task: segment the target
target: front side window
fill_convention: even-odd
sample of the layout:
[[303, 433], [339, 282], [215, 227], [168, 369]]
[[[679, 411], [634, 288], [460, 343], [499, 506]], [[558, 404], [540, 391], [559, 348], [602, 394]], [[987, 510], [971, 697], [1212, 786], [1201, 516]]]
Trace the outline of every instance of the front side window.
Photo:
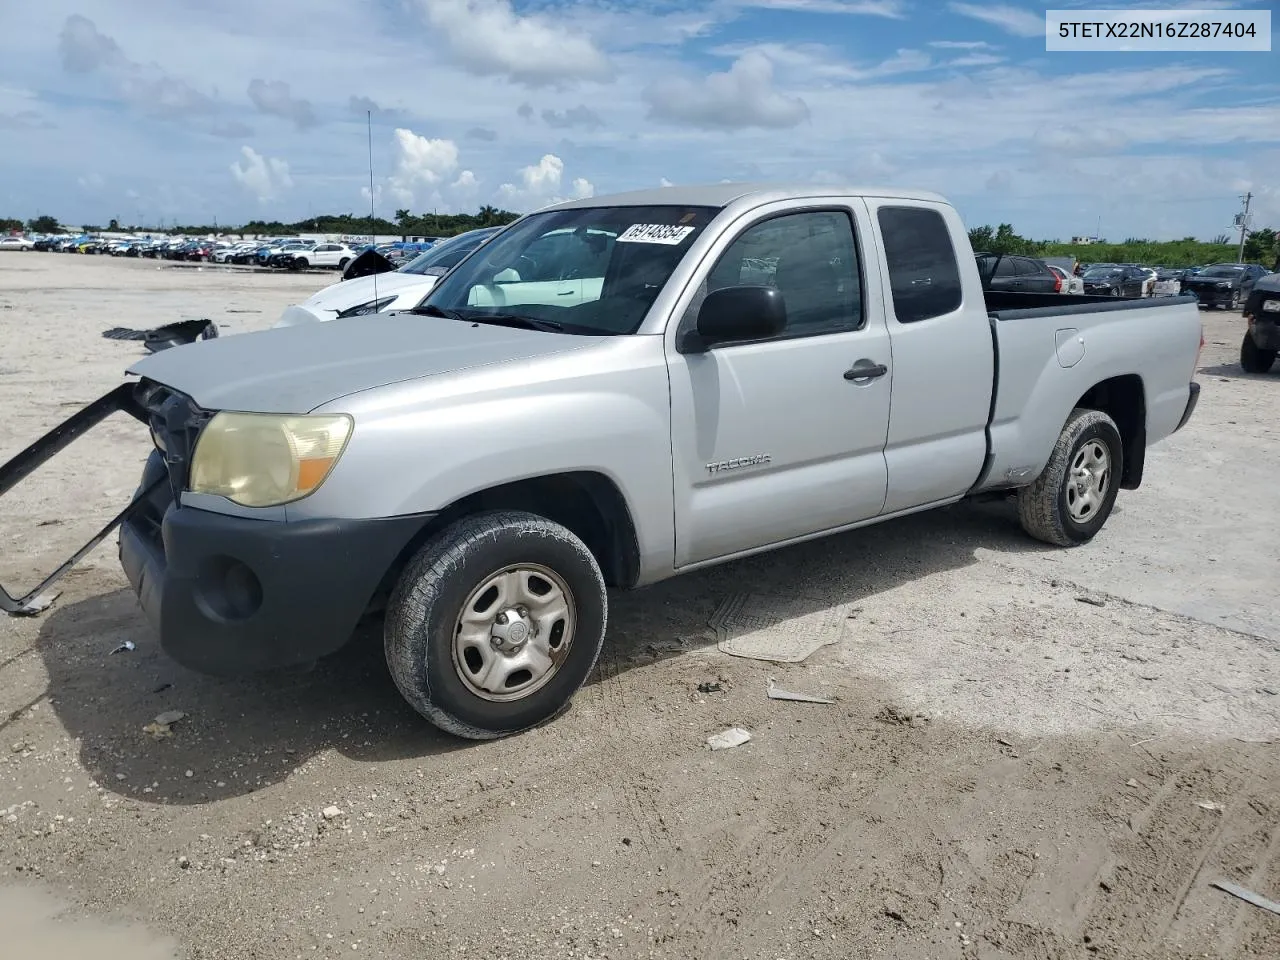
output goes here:
[[609, 335], [634, 333], [687, 251], [718, 211], [715, 207], [652, 206], [583, 207], [533, 214], [503, 230], [446, 276], [414, 312], [449, 316], [461, 319], [586, 334]]
[[748, 227], [721, 256], [707, 278], [707, 293], [727, 286], [760, 285], [774, 286], [782, 292], [788, 317], [782, 336], [810, 335], [857, 329], [863, 324], [860, 268], [851, 219], [847, 213], [836, 211], [810, 211], [771, 218]]
[[952, 312], [960, 307], [963, 298], [957, 260], [946, 222], [938, 211], [922, 207], [885, 207], [879, 208], [878, 220], [883, 238], [896, 319], [901, 323], [917, 322]]

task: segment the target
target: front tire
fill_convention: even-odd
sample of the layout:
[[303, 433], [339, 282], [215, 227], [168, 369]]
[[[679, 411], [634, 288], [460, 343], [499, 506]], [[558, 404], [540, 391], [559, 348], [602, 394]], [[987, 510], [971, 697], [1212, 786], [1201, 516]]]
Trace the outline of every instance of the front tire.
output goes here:
[[1246, 331], [1241, 346], [1240, 363], [1244, 371], [1248, 373], [1267, 373], [1272, 367], [1277, 355], [1275, 351], [1266, 351], [1258, 348], [1251, 334]]
[[1023, 529], [1032, 537], [1057, 546], [1070, 547], [1088, 542], [1099, 532], [1111, 512], [1118, 494], [1123, 467], [1123, 445], [1118, 428], [1108, 415], [1100, 411], [1076, 408], [1071, 414], [1063, 428], [1046, 467], [1034, 482], [1018, 491], [1018, 515]]
[[532, 728], [561, 714], [594, 667], [603, 642], [607, 620], [607, 599], [604, 580], [595, 558], [578, 537], [564, 527], [528, 512], [500, 511], [465, 517], [433, 536], [404, 569], [388, 605], [384, 638], [386, 659], [397, 688], [418, 713], [444, 731], [469, 739], [493, 739]]

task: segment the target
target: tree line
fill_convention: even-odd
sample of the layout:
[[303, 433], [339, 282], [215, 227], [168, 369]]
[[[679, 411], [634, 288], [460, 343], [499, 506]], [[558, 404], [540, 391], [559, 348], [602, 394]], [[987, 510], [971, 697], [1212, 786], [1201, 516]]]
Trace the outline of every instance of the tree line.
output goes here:
[[[1175, 267], [1186, 267], [1218, 262], [1236, 262], [1240, 245], [1224, 234], [1206, 242], [1190, 237], [1172, 241], [1155, 241], [1143, 238], [1128, 238], [1120, 243], [1096, 243], [1085, 245], [1028, 239], [1016, 233], [1011, 224], [1003, 223], [995, 227], [984, 225], [969, 230], [969, 238], [975, 252], [1042, 257], [1072, 257], [1085, 262], [1135, 263]], [[1280, 256], [1280, 238], [1274, 228], [1261, 228], [1247, 236], [1243, 259], [1273, 269]]]

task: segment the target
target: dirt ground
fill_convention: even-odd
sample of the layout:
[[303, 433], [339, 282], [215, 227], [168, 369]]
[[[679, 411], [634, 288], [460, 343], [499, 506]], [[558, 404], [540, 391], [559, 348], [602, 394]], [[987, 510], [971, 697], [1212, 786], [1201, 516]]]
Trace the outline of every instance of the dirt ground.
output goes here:
[[[1007, 503], [963, 505], [778, 552], [614, 597], [606, 656], [570, 712], [549, 726], [499, 743], [462, 743], [435, 732], [398, 699], [372, 633], [309, 673], [219, 681], [184, 671], [159, 653], [106, 543], [66, 580], [54, 606], [38, 617], [0, 622], [0, 925], [14, 956], [240, 959], [297, 957], [670, 958], [1259, 958], [1280, 956], [1280, 918], [1210, 886], [1226, 879], [1280, 900], [1280, 552], [1277, 548], [1280, 375], [1244, 376], [1235, 362], [1244, 325], [1238, 314], [1206, 313], [1201, 406], [1186, 429], [1150, 451], [1143, 489], [1124, 493], [1105, 531], [1088, 547], [1063, 552], [1024, 538]], [[102, 339], [102, 329], [209, 316], [230, 335], [265, 325], [324, 279], [157, 267], [155, 263], [47, 254], [7, 254], [0, 269], [0, 462], [119, 380], [141, 346]], [[132, 493], [146, 439], [124, 423], [97, 430], [0, 501], [0, 579], [12, 588], [55, 566]], [[853, 603], [842, 640], [797, 665], [773, 665], [720, 654], [706, 626], [721, 601], [743, 589], [804, 597], [813, 610]], [[767, 699], [770, 676], [783, 687], [835, 697], [833, 706]], [[705, 738], [733, 725], [752, 731], [750, 744], [712, 753]], [[152, 738], [142, 727], [168, 709], [186, 712], [168, 737]]]

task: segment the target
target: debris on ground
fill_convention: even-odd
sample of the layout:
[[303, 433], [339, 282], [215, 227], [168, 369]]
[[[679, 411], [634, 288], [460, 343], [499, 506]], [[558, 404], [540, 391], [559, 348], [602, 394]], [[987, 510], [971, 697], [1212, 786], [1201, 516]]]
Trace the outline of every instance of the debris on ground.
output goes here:
[[185, 712], [178, 710], [170, 710], [157, 715], [152, 722], [143, 727], [143, 732], [148, 733], [157, 740], [172, 735], [172, 726], [179, 721], [186, 717]]
[[145, 330], [121, 327], [113, 327], [103, 332], [102, 336], [107, 339], [141, 341], [147, 350], [154, 353], [175, 346], [191, 343], [197, 340], [206, 340], [218, 337], [218, 329], [215, 323], [207, 319], [180, 321]]
[[1105, 607], [1105, 601], [1097, 598], [1086, 596], [1077, 596], [1075, 601], [1097, 607]]
[[752, 735], [745, 729], [734, 727], [712, 736], [707, 739], [707, 743], [710, 749], [714, 751], [728, 749], [739, 746], [751, 741]]
[[1198, 802], [1196, 806], [1204, 810], [1214, 812], [1221, 812], [1224, 808], [1222, 805], [1215, 802]]
[[109, 653], [113, 655], [124, 652], [133, 652], [136, 648], [136, 644], [130, 640], [125, 640], [110, 651]]
[[705, 681], [697, 684], [697, 692], [705, 694], [723, 692], [724, 687], [721, 681]]
[[834, 704], [834, 699], [784, 690], [776, 686], [774, 680], [770, 678], [767, 685], [767, 695], [770, 699], [795, 702], [822, 704]]
[[909, 711], [904, 711], [893, 705], [886, 705], [874, 715], [873, 719], [880, 722], [898, 725], [914, 725], [917, 716]]
[[832, 606], [827, 599], [768, 594], [740, 593], [728, 597], [717, 609], [709, 621], [709, 627], [714, 631], [720, 651], [733, 656], [764, 661], [794, 663], [802, 662], [822, 647], [837, 643], [843, 638], [851, 605], [845, 602]]
[[1215, 887], [1254, 905], [1275, 914], [1280, 915], [1280, 903], [1277, 903], [1249, 890], [1228, 881], [1221, 880], [1211, 882], [1211, 886]]
[[326, 820], [333, 820], [343, 815], [343, 811], [337, 805], [331, 805], [326, 807], [321, 811], [322, 817]]
[[13, 611], [13, 616], [34, 616], [50, 608], [62, 591], [52, 590], [35, 597], [19, 610]]

